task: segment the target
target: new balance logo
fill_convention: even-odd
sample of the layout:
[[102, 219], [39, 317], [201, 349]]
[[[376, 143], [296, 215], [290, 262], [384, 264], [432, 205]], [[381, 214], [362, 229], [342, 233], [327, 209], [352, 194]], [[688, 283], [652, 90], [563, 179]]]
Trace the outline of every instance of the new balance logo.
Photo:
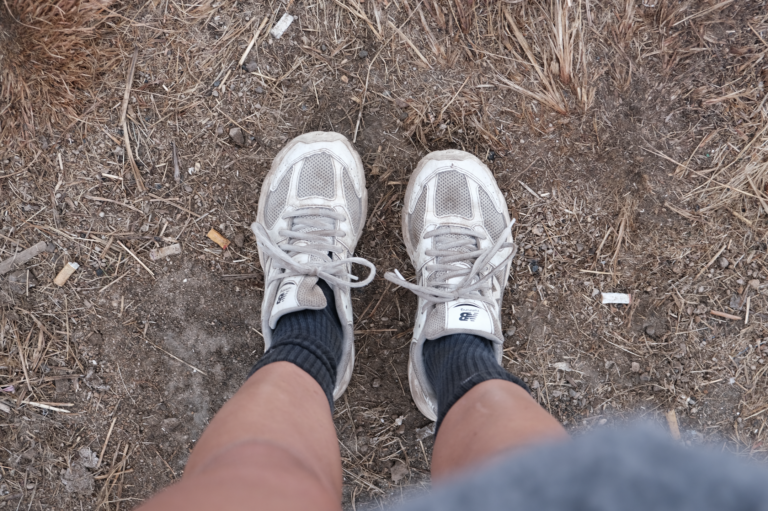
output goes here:
[[274, 305], [278, 305], [284, 302], [288, 298], [295, 283], [288, 281], [283, 284], [278, 292], [277, 298]]
[[469, 321], [473, 322], [477, 319], [479, 312], [480, 311], [477, 311], [473, 312], [464, 312], [460, 313], [459, 320], [460, 321], [465, 321], [463, 322]]

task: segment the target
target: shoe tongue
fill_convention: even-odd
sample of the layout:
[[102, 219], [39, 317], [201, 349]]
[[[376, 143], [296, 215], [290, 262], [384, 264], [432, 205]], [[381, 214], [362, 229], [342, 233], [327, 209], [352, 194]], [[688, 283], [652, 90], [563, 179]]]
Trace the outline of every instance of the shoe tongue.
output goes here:
[[[477, 238], [473, 236], [458, 234], [442, 234], [434, 237], [434, 242], [433, 247], [438, 247], [443, 244], [451, 243], [459, 241], [467, 241], [469, 244], [445, 250], [454, 254], [458, 254], [471, 252], [477, 250]], [[471, 269], [473, 261], [467, 260], [448, 263], [454, 266], [462, 268]], [[461, 283], [465, 276], [458, 276], [449, 279], [444, 283], [439, 285], [444, 286]], [[440, 279], [448, 272], [440, 271], [432, 273], [429, 277], [430, 282]], [[437, 257], [435, 262], [440, 265], [442, 257]]]
[[317, 286], [318, 277], [291, 277], [282, 280], [278, 288], [271, 311], [269, 321], [270, 328], [274, 329], [279, 318], [286, 314], [302, 310], [319, 310], [327, 307], [327, 302], [323, 293], [319, 286]]
[[483, 301], [462, 299], [445, 303], [438, 304], [429, 312], [425, 325], [424, 334], [427, 339], [435, 339], [453, 333], [470, 333], [491, 339], [498, 339], [494, 334], [494, 322], [488, 307]]
[[[307, 216], [295, 217], [293, 219], [293, 226], [292, 230], [295, 232], [306, 233], [322, 230], [327, 230], [319, 227], [303, 225], [303, 221], [324, 218], [318, 215], [305, 215]], [[317, 262], [326, 262], [322, 258], [305, 254], [297, 254], [292, 257], [299, 263]], [[319, 239], [325, 244], [332, 245], [334, 244], [334, 237], [320, 237]], [[293, 245], [309, 245], [313, 244], [303, 240], [293, 240]]]
[[474, 300], [459, 300], [445, 303], [445, 308], [446, 328], [451, 329], [476, 330], [488, 333], [493, 334], [494, 330], [493, 321], [491, 315], [482, 301]]

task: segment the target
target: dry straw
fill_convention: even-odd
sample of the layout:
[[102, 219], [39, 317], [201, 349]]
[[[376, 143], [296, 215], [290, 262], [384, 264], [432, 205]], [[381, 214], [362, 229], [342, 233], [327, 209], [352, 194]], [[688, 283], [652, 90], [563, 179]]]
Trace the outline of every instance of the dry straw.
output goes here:
[[56, 126], [74, 121], [82, 110], [82, 92], [95, 84], [100, 70], [105, 69], [118, 54], [116, 48], [110, 48], [99, 39], [103, 34], [104, 21], [108, 14], [107, 8], [114, 0], [4, 0], [0, 10], [0, 145], [19, 142], [19, 146], [28, 146], [41, 132], [53, 135]]

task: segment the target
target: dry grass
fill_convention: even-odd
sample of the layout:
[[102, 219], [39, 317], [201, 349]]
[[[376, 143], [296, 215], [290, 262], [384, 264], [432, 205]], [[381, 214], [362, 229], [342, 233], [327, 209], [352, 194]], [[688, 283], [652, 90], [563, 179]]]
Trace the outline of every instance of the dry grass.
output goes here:
[[40, 131], [53, 135], [53, 127], [75, 120], [83, 107], [82, 91], [90, 89], [97, 80], [100, 72], [111, 67], [117, 54], [116, 49], [110, 49], [101, 41], [107, 10], [114, 0], [6, 0], [0, 10], [0, 120], [0, 144], [15, 143], [30, 144]]
[[[57, 249], [29, 262], [8, 291], [0, 287], [0, 500], [13, 508], [127, 508], [179, 477], [193, 443], [215, 411], [234, 393], [261, 350], [258, 311], [264, 285], [255, 244], [248, 234], [261, 182], [273, 156], [292, 137], [309, 130], [335, 130], [353, 138], [365, 165], [370, 214], [357, 251], [380, 268], [413, 275], [398, 229], [409, 171], [427, 151], [459, 147], [485, 158], [518, 219], [514, 233], [520, 249], [504, 301], [505, 366], [529, 383], [539, 403], [575, 432], [639, 416], [663, 421], [669, 409], [677, 414], [683, 442], [705, 441], [756, 457], [765, 457], [767, 443], [768, 301], [764, 189], [768, 146], [762, 69], [768, 29], [756, 4], [661, 0], [652, 8], [627, 0], [543, 0], [527, 2], [298, 0], [286, 3], [204, 4], [158, 1], [127, 5], [109, 20], [121, 37], [112, 67], [80, 89], [69, 87], [75, 99], [89, 98], [64, 141], [32, 157], [4, 146], [0, 163], [0, 261], [44, 239]], [[380, 280], [353, 295], [358, 354], [351, 385], [334, 414], [341, 444], [347, 509], [401, 497], [405, 491], [427, 485], [432, 439], [407, 393], [407, 348], [416, 304], [413, 296]], [[61, 472], [82, 462], [77, 451], [86, 446], [103, 460], [91, 470], [94, 492], [76, 495], [62, 489]], [[601, 305], [599, 291], [632, 292], [631, 307]], [[79, 261], [81, 268], [62, 289], [50, 282], [66, 261]], [[286, 10], [298, 17], [280, 40], [273, 40], [268, 31]], [[150, 249], [180, 242], [184, 254], [153, 262]], [[225, 253], [204, 236], [212, 227], [234, 242]], [[133, 82], [125, 84], [135, 47], [139, 49]], [[245, 135], [242, 148], [227, 136], [237, 126]], [[47, 129], [36, 111], [31, 119], [38, 135]], [[21, 132], [23, 118], [4, 137]], [[728, 320], [714, 311], [745, 319]]]

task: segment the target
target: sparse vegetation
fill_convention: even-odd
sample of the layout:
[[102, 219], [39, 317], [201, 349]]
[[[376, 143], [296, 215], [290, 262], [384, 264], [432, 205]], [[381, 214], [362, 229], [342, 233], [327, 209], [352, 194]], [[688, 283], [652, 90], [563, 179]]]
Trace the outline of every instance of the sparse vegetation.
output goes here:
[[38, 132], [53, 134], [55, 129], [76, 120], [86, 101], [81, 92], [92, 88], [102, 70], [109, 68], [119, 54], [116, 48], [110, 48], [99, 39], [108, 13], [107, 9], [114, 0], [6, 0], [0, 11], [0, 119], [0, 144], [26, 145], [32, 142]]
[[[413, 277], [400, 236], [402, 199], [411, 169], [428, 151], [459, 147], [487, 161], [518, 220], [514, 232], [519, 249], [503, 306], [504, 365], [528, 382], [538, 402], [575, 432], [638, 418], [662, 422], [675, 416], [684, 442], [705, 442], [763, 460], [768, 452], [768, 283], [768, 105], [766, 99], [768, 20], [765, 0], [504, 0], [340, 0], [198, 3], [158, 0], [107, 5], [96, 0], [43, 2], [8, 0], [0, 9], [0, 261], [44, 240], [56, 249], [33, 258], [20, 272], [0, 277], [0, 508], [127, 509], [180, 476], [190, 449], [213, 414], [236, 389], [263, 350], [258, 309], [264, 287], [255, 243], [249, 234], [259, 188], [273, 157], [288, 139], [310, 130], [334, 130], [353, 138], [366, 167], [370, 214], [357, 251], [384, 271], [394, 269]], [[406, 363], [416, 300], [379, 279], [354, 294], [357, 360], [348, 393], [335, 404], [348, 509], [395, 499], [427, 484], [432, 436], [408, 395]], [[79, 493], [61, 479], [77, 464], [80, 475], [93, 484]], [[601, 304], [600, 291], [632, 294], [631, 306]], [[149, 250], [180, 242], [183, 254], [152, 261]], [[269, 32], [286, 10], [297, 17], [279, 40]], [[81, 263], [64, 287], [50, 283], [68, 261]], [[212, 228], [233, 242], [224, 253], [204, 235]], [[97, 468], [87, 468], [93, 455], [103, 458]]]

